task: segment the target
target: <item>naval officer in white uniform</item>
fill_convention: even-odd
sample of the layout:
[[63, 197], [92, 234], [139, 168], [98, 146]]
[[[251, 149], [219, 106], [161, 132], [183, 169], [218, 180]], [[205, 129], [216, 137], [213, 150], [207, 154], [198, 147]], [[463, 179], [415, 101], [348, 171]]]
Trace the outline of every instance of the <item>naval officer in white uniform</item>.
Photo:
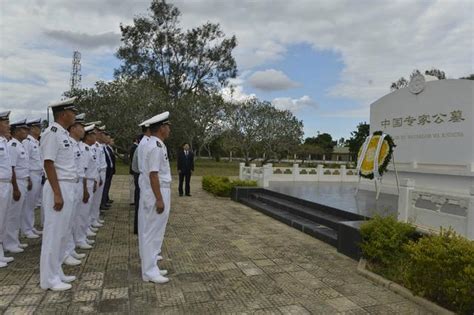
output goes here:
[[75, 97], [51, 105], [55, 122], [46, 129], [41, 138], [41, 153], [44, 160], [44, 168], [47, 180], [44, 186], [42, 203], [45, 211], [45, 218], [40, 263], [40, 288], [56, 291], [63, 291], [71, 288], [70, 282], [75, 281], [75, 276], [65, 276], [61, 266], [68, 239], [68, 226], [73, 212], [74, 202], [74, 189], [78, 180], [73, 148], [67, 130], [75, 121], [76, 109], [74, 105]]
[[[10, 160], [8, 143], [6, 136], [9, 132], [10, 127], [9, 122], [9, 117], [10, 111], [0, 113], [0, 201], [1, 199], [0, 206], [0, 268], [7, 267], [7, 264], [13, 261], [14, 257], [8, 257], [4, 256], [3, 243], [3, 235], [5, 227], [8, 208], [13, 196], [13, 191], [12, 180], [13, 174], [11, 160]], [[15, 194], [15, 198], [17, 201], [20, 197], [18, 189]]]
[[140, 188], [140, 201], [138, 217], [139, 250], [141, 259], [142, 277], [143, 281], [158, 283], [165, 283], [170, 280], [164, 276], [167, 274], [167, 270], [160, 270], [157, 264], [157, 255], [161, 250], [162, 239], [170, 211], [171, 192], [170, 188], [171, 182], [171, 172], [166, 147], [163, 141], [168, 138], [170, 133], [169, 115], [168, 111], [154, 117], [147, 121], [150, 130], [151, 136], [144, 148], [139, 157], [140, 176], [139, 180]]
[[32, 185], [29, 175], [29, 160], [28, 153], [23, 146], [22, 141], [25, 140], [28, 135], [29, 128], [26, 123], [26, 119], [10, 124], [10, 129], [12, 134], [12, 138], [9, 142], [9, 153], [12, 165], [15, 173], [17, 186], [21, 195], [19, 200], [13, 199], [10, 204], [6, 220], [6, 226], [4, 230], [3, 243], [4, 249], [14, 253], [24, 252], [23, 248], [27, 247], [27, 244], [20, 243], [19, 235], [20, 233], [21, 217], [25, 204], [27, 192], [31, 189]]
[[28, 154], [29, 160], [29, 173], [32, 186], [31, 190], [27, 192], [26, 196], [25, 205], [23, 209], [24, 211], [21, 216], [21, 232], [28, 238], [33, 239], [38, 238], [41, 233], [34, 228], [35, 218], [35, 209], [40, 200], [42, 188], [43, 164], [40, 152], [39, 137], [41, 133], [41, 118], [27, 121], [27, 124], [30, 128], [28, 136], [22, 143]]

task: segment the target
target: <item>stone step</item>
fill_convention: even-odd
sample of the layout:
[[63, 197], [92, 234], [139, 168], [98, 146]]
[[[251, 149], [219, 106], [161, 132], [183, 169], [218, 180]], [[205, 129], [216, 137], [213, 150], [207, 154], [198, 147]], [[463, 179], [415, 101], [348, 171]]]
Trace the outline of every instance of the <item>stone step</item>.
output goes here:
[[333, 246], [337, 247], [337, 242], [338, 238], [337, 234], [337, 230], [331, 228], [313, 221], [307, 218], [303, 217], [284, 209], [281, 209], [254, 198], [241, 198], [240, 202], [269, 216], [296, 229], [314, 237]]
[[339, 223], [340, 222], [348, 220], [343, 217], [336, 214], [331, 214], [326, 212], [322, 209], [318, 209], [320, 208], [318, 204], [315, 204], [311, 207], [300, 204], [275, 196], [270, 195], [263, 193], [253, 193], [250, 197], [259, 201], [279, 209], [285, 210], [294, 214], [298, 216], [320, 224], [328, 227], [337, 231]]

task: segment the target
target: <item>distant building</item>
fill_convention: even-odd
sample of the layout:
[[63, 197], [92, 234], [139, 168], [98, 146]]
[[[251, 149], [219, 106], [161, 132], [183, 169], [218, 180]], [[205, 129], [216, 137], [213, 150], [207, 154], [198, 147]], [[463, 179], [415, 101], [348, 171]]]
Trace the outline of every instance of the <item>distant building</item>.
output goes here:
[[332, 162], [333, 161], [352, 162], [353, 160], [353, 158], [351, 154], [350, 155], [349, 147], [335, 146], [337, 147], [334, 147], [331, 157]]

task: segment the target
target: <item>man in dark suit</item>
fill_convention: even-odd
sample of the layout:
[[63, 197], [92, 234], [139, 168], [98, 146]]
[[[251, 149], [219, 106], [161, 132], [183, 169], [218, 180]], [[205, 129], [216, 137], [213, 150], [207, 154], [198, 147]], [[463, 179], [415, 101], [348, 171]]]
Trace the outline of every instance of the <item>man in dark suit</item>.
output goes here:
[[190, 181], [191, 175], [194, 170], [194, 155], [190, 148], [189, 143], [183, 143], [182, 148], [178, 154], [178, 158], [177, 167], [179, 174], [179, 195], [183, 197], [183, 181], [185, 181], [185, 192], [186, 196], [191, 196], [190, 191]]
[[136, 168], [137, 167], [136, 165], [134, 169], [133, 161], [134, 157], [135, 154], [139, 143], [142, 138], [142, 135], [138, 135], [134, 140], [133, 144], [131, 146], [129, 151], [130, 165], [129, 174], [133, 175], [134, 185], [134, 234], [138, 234], [138, 217], [139, 197], [140, 193], [139, 184], [139, 176], [140, 174]]
[[101, 205], [101, 209], [104, 210], [108, 209], [113, 202], [110, 198], [109, 193], [111, 185], [112, 178], [115, 173], [115, 165], [116, 161], [114, 153], [112, 148], [113, 140], [108, 133], [104, 133], [105, 144], [103, 148], [105, 154], [107, 166], [106, 171], [105, 185], [102, 197]]

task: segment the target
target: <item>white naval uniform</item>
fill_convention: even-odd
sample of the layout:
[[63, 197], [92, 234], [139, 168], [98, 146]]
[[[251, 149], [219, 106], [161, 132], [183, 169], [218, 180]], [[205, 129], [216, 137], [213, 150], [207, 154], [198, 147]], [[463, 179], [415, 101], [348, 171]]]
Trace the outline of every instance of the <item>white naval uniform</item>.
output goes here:
[[143, 172], [142, 171], [141, 164], [142, 166], [144, 162], [143, 159], [143, 151], [145, 146], [149, 141], [151, 137], [144, 135], [140, 141], [137, 147], [136, 152], [137, 158], [137, 162], [139, 173]]
[[[97, 224], [99, 219], [102, 196], [105, 184], [106, 171], [107, 165], [106, 160], [105, 153], [103, 149], [103, 145], [97, 142], [93, 145], [95, 152], [97, 165], [99, 172], [99, 176], [97, 189], [93, 199], [92, 206], [92, 211], [91, 224]], [[102, 180], [102, 184], [103, 185], [99, 186], [100, 180]]]
[[21, 219], [21, 230], [23, 234], [28, 235], [33, 234], [35, 215], [34, 211], [41, 197], [42, 187], [43, 166], [41, 156], [40, 154], [39, 141], [30, 135], [22, 143], [28, 154], [29, 162], [30, 177], [32, 184], [32, 189], [27, 192], [24, 209]]
[[76, 240], [75, 238], [76, 245], [87, 245], [87, 231], [90, 225], [91, 219], [91, 215], [94, 192], [93, 191], [94, 182], [97, 182], [99, 176], [96, 159], [95, 151], [88, 145], [82, 142], [79, 144], [82, 149], [84, 161], [85, 171], [85, 177], [87, 181], [87, 187], [89, 194], [89, 199], [87, 203], [82, 202], [82, 197], [77, 209], [78, 211], [77, 223], [73, 227], [75, 230]]
[[[141, 161], [143, 162], [140, 166], [142, 171], [139, 178], [140, 192], [140, 198], [138, 220], [139, 249], [141, 258], [142, 276], [143, 280], [155, 278], [160, 276], [159, 269], [156, 263], [156, 255], [160, 252], [170, 211], [171, 192], [170, 188], [171, 182], [171, 172], [166, 147], [162, 141], [156, 137], [152, 136], [143, 148]], [[156, 199], [151, 187], [149, 176], [151, 172], [158, 172], [161, 192], [164, 204], [164, 211], [160, 215], [156, 211]]]
[[40, 266], [40, 284], [41, 288], [46, 289], [51, 288], [62, 283], [61, 279], [64, 275], [61, 265], [68, 239], [68, 224], [73, 213], [74, 201], [74, 191], [77, 180], [77, 171], [74, 162], [74, 154], [72, 145], [69, 138], [68, 132], [58, 123], [54, 122], [51, 126], [46, 129], [42, 136], [40, 148], [43, 159], [53, 161], [57, 176], [59, 185], [64, 203], [63, 208], [59, 211], [54, 210], [54, 194], [48, 179], [44, 185], [42, 203], [45, 213], [45, 218], [41, 251]]
[[6, 225], [7, 212], [12, 199], [13, 187], [11, 183], [12, 175], [12, 166], [9, 153], [9, 147], [6, 138], [0, 136], [0, 201], [1, 199], [0, 206], [0, 262], [4, 256], [3, 245], [3, 236]]
[[17, 201], [11, 200], [7, 216], [3, 241], [4, 249], [10, 250], [19, 248], [20, 243], [19, 238], [21, 214], [25, 205], [29, 175], [29, 168], [28, 155], [24, 147], [21, 142], [14, 138], [13, 138], [8, 142], [9, 148], [9, 153], [12, 165], [14, 166], [17, 182], [21, 195], [20, 199]]
[[65, 260], [75, 249], [75, 245], [78, 238], [77, 230], [76, 226], [78, 225], [79, 209], [81, 203], [83, 203], [83, 195], [84, 191], [83, 182], [85, 176], [84, 155], [81, 148], [80, 144], [74, 139], [70, 136], [70, 140], [73, 148], [75, 164], [77, 169], [77, 176], [79, 180], [75, 185], [74, 196], [74, 202], [73, 213], [69, 225], [69, 234], [68, 241], [64, 255]]

